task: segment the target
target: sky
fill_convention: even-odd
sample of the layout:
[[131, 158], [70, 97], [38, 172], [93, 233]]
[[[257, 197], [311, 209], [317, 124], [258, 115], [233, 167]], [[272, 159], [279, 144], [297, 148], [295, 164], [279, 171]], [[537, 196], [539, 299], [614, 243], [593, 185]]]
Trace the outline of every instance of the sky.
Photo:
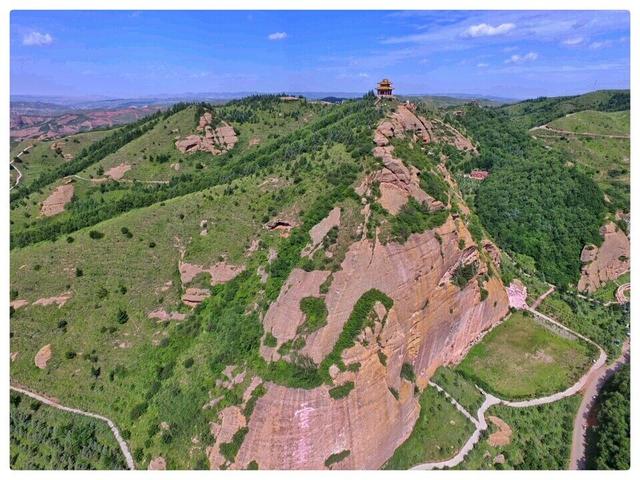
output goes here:
[[364, 92], [374, 88], [378, 79], [391, 78], [398, 94], [467, 94], [516, 98], [576, 94], [603, 88], [630, 88], [629, 16], [628, 12], [604, 11], [15, 11], [11, 12], [10, 85], [12, 95], [133, 97], [200, 92]]

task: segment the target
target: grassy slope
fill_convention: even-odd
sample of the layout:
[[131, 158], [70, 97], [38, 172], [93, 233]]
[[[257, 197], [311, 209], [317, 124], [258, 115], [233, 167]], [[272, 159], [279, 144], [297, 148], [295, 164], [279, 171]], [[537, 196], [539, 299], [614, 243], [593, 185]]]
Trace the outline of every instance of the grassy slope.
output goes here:
[[629, 135], [630, 125], [630, 111], [605, 112], [590, 110], [585, 110], [556, 119], [549, 123], [549, 126], [556, 129], [570, 131], [578, 133], [590, 133], [606, 135]]
[[97, 420], [64, 412], [42, 404], [25, 396], [12, 392], [10, 410], [11, 437], [10, 448], [10, 464], [12, 469], [122, 469], [126, 467], [125, 461], [113, 434], [105, 423]]
[[20, 158], [22, 162], [15, 162], [23, 175], [21, 182], [29, 183], [30, 179], [38, 176], [42, 171], [56, 166], [65, 161], [63, 155], [57, 155], [55, 151], [51, 148], [54, 142], [61, 146], [62, 154], [70, 154], [75, 157], [84, 147], [103, 138], [114, 130], [96, 130], [89, 132], [76, 134], [61, 139], [50, 141], [26, 140], [20, 142], [12, 143], [10, 153], [12, 158], [29, 145], [33, 145], [28, 154], [23, 154]]
[[[488, 410], [487, 415], [495, 415], [502, 419], [511, 427], [513, 432], [510, 444], [502, 447], [492, 447], [487, 440], [489, 434], [497, 429], [491, 422], [489, 432], [484, 434], [481, 440], [457, 468], [466, 470], [479, 469], [553, 470], [566, 469], [568, 466], [574, 417], [580, 402], [580, 396], [576, 395], [551, 404], [534, 407], [518, 409], [495, 405]], [[506, 462], [502, 465], [494, 463], [494, 458], [500, 454], [504, 455]]]
[[517, 122], [528, 128], [541, 125], [568, 114], [585, 110], [601, 110], [610, 111], [629, 110], [630, 90], [599, 90], [582, 95], [565, 97], [544, 97], [537, 99], [529, 100], [506, 106], [501, 108], [506, 112]]
[[[148, 132], [96, 163], [79, 172], [78, 176], [88, 179], [98, 178], [97, 171], [100, 166], [105, 171], [114, 166], [125, 163], [133, 166], [124, 176], [124, 180], [153, 181], [166, 181], [179, 175], [204, 171], [209, 167], [215, 157], [203, 152], [191, 155], [182, 154], [175, 148], [175, 136], [183, 137], [193, 132], [197, 124], [196, 115], [196, 107], [192, 106], [159, 121], [157, 125]], [[251, 140], [257, 139], [263, 144], [288, 133], [308, 123], [332, 107], [304, 102], [279, 102], [272, 109], [260, 108], [255, 109], [256, 116], [245, 122], [231, 122], [238, 135], [238, 142], [234, 148], [234, 155], [238, 155], [244, 151], [256, 147], [249, 145]], [[34, 225], [43, 220], [39, 215], [41, 203], [64, 181], [61, 179], [26, 197], [24, 206], [16, 206], [11, 212], [12, 226], [16, 229]], [[122, 183], [120, 190], [103, 193], [101, 187], [87, 180], [75, 179], [74, 195], [78, 199], [92, 198], [99, 202], [116, 198], [124, 193], [130, 184]], [[51, 142], [45, 142], [23, 158], [33, 155], [38, 159], [47, 154], [51, 159], [56, 153], [48, 149]], [[96, 135], [94, 141], [104, 136], [109, 132], [102, 131], [76, 135], [68, 138], [91, 138], [90, 135]], [[168, 153], [170, 160], [163, 163], [152, 162], [149, 157]], [[45, 165], [39, 171], [59, 165], [59, 160]], [[60, 138], [65, 145], [62, 152], [67, 153], [66, 145], [75, 145], [71, 139], [69, 143]], [[63, 213], [53, 217], [58, 221], [69, 214]], [[181, 164], [179, 172], [170, 166], [175, 163]], [[217, 107], [223, 117], [226, 106]], [[199, 163], [203, 166], [202, 171], [196, 168]], [[69, 146], [70, 153], [74, 153]]]
[[[620, 208], [628, 212], [630, 205], [629, 189], [630, 175], [630, 140], [613, 138], [593, 138], [581, 136], [572, 136], [537, 130], [531, 133], [547, 145], [567, 153], [568, 158], [578, 164], [594, 179], [613, 202], [610, 206], [612, 210]], [[616, 112], [583, 111], [570, 116], [566, 116], [551, 122], [550, 126], [559, 129], [577, 132], [589, 132], [610, 135], [629, 135], [630, 111]]]
[[420, 401], [421, 408], [419, 418], [409, 438], [397, 448], [392, 457], [388, 460], [383, 468], [390, 470], [404, 470], [421, 463], [445, 460], [453, 456], [461, 447], [474, 429], [472, 423], [457, 410], [444, 396], [433, 388], [429, 387], [422, 394]]
[[[11, 350], [19, 352], [18, 358], [12, 365], [12, 379], [57, 396], [67, 403], [107, 414], [132, 433], [132, 445], [137, 447], [147, 440], [147, 431], [156, 419], [178, 425], [183, 415], [188, 414], [183, 424], [189, 426], [207, 398], [206, 387], [214, 388], [206, 358], [215, 340], [204, 335], [184, 353], [159, 347], [152, 342], [168, 335], [175, 328], [170, 325], [161, 326], [146, 318], [147, 312], [161, 306], [171, 310], [179, 307], [180, 285], [177, 267], [179, 255], [175, 243], [176, 236], [184, 240], [191, 238], [184, 260], [207, 264], [214, 263], [222, 255], [255, 271], [259, 263], [266, 263], [266, 245], [277, 247], [280, 237], [262, 228], [262, 218], [271, 211], [278, 212], [292, 207], [294, 200], [299, 205], [309, 205], [314, 197], [325, 188], [322, 173], [347, 156], [343, 148], [336, 146], [327, 152], [327, 159], [302, 172], [302, 181], [296, 185], [285, 179], [291, 175], [278, 166], [270, 177], [280, 177], [284, 180], [276, 184], [281, 194], [274, 198], [270, 181], [262, 186], [264, 178], [246, 178], [237, 182], [236, 194], [223, 196], [224, 185], [130, 212], [92, 227], [106, 235], [100, 240], [89, 239], [87, 228], [72, 235], [76, 241], [69, 243], [62, 239], [53, 244], [45, 242], [11, 252], [11, 288], [30, 301], [69, 290], [74, 292], [74, 298], [62, 308], [30, 306], [19, 310], [13, 316]], [[157, 403], [159, 407], [133, 426], [129, 413], [133, 406], [141, 401], [155, 379], [158, 366], [175, 360], [179, 366], [187, 356], [195, 358], [195, 364], [188, 373], [184, 367], [175, 367], [177, 379], [186, 375], [192, 385], [182, 396], [165, 391]], [[47, 370], [38, 370], [33, 363], [34, 353], [45, 343], [52, 343], [54, 354]], [[253, 238], [262, 238], [265, 247], [249, 260], [244, 257], [245, 249]], [[126, 308], [130, 320], [124, 326], [115, 322], [118, 308]], [[200, 220], [209, 219], [209, 236], [200, 236]], [[160, 292], [160, 288], [167, 280], [173, 280], [174, 285], [168, 292]], [[91, 366], [101, 368], [101, 375], [96, 381], [91, 373]], [[134, 235], [128, 240], [119, 230], [126, 226]], [[211, 412], [199, 419], [202, 426], [215, 415]], [[193, 458], [179, 459], [179, 466], [192, 465]], [[94, 362], [81, 356], [94, 351], [98, 359]], [[78, 356], [71, 360], [64, 358], [67, 351], [78, 352]], [[190, 431], [181, 436], [187, 445], [194, 431]], [[65, 330], [56, 327], [61, 319], [69, 322]], [[83, 268], [84, 276], [75, 278], [75, 267]], [[101, 287], [108, 291], [107, 298], [98, 298]], [[161, 444], [148, 449], [166, 453]], [[128, 288], [125, 295], [118, 292], [121, 284]], [[116, 327], [114, 332], [100, 332], [104, 328]], [[150, 241], [157, 243], [154, 249], [148, 247]]]
[[531, 318], [520, 313], [516, 313], [484, 337], [483, 341], [473, 347], [458, 368], [464, 375], [475, 380], [482, 386], [503, 398], [522, 398], [539, 396], [563, 390], [576, 381], [586, 370], [592, 358], [588, 346], [581, 342], [563, 337], [556, 334]]

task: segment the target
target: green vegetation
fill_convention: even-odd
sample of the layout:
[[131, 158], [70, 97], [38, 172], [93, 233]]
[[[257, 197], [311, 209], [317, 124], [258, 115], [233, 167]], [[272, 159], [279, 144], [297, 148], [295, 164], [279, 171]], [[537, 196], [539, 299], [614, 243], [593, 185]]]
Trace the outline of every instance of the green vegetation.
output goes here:
[[324, 299], [317, 297], [305, 297], [300, 302], [300, 309], [305, 315], [305, 321], [298, 328], [298, 334], [305, 334], [307, 335], [316, 331], [325, 325], [328, 313]]
[[514, 120], [526, 128], [530, 128], [544, 124], [568, 114], [585, 110], [596, 110], [609, 112], [626, 110], [630, 110], [630, 90], [601, 90], [582, 95], [561, 97], [542, 97], [513, 104], [500, 108]]
[[570, 328], [592, 340], [603, 348], [612, 359], [619, 355], [623, 341], [627, 337], [630, 315], [628, 307], [615, 304], [610, 305], [606, 307], [600, 304], [579, 298], [571, 291], [555, 292], [546, 298], [538, 308], [541, 312], [546, 314]]
[[[576, 395], [555, 402], [539, 406], [526, 408], [512, 408], [500, 405], [491, 407], [486, 414], [497, 416], [506, 422], [512, 430], [511, 442], [507, 446], [493, 447], [488, 443], [488, 435], [497, 429], [492, 423], [489, 432], [484, 432], [480, 441], [456, 469], [471, 470], [477, 469], [560, 470], [568, 468], [573, 428], [573, 420], [580, 403], [580, 396]], [[504, 455], [505, 464], [494, 462], [496, 455]]]
[[456, 454], [474, 430], [473, 424], [448, 401], [445, 396], [433, 388], [428, 387], [420, 396], [420, 415], [409, 438], [395, 450], [394, 454], [386, 463], [383, 468], [387, 470], [405, 470], [422, 463], [445, 460]]
[[363, 294], [358, 300], [345, 324], [341, 333], [332, 350], [319, 365], [320, 374], [325, 381], [330, 381], [328, 370], [331, 365], [341, 363], [341, 355], [344, 350], [354, 345], [356, 337], [364, 328], [372, 323], [373, 308], [376, 302], [382, 303], [389, 312], [394, 302], [385, 294], [375, 289], [371, 289]]
[[238, 452], [241, 446], [248, 431], [248, 427], [243, 427], [238, 430], [233, 436], [231, 442], [227, 443], [222, 443], [220, 446], [220, 452], [225, 458], [228, 462], [233, 463]]
[[604, 303], [612, 302], [616, 301], [615, 294], [619, 286], [626, 283], [630, 283], [630, 272], [628, 272], [614, 280], [610, 281], [603, 285], [591, 295], [593, 299], [597, 300]]
[[411, 382], [415, 382], [416, 378], [416, 376], [413, 367], [410, 363], [403, 363], [401, 369], [400, 376], [405, 379]]
[[484, 400], [482, 393], [475, 387], [474, 383], [470, 381], [455, 369], [448, 367], [439, 367], [435, 373], [431, 380], [442, 388], [454, 398], [469, 412], [474, 416]]
[[383, 238], [382, 241], [397, 241], [401, 243], [405, 242], [411, 234], [424, 232], [424, 231], [435, 228], [443, 224], [449, 215], [448, 210], [441, 210], [434, 213], [430, 211], [428, 206], [417, 201], [412, 197], [402, 208], [398, 214], [390, 218], [390, 234], [387, 239]]
[[57, 410], [17, 393], [10, 394], [10, 465], [12, 469], [29, 470], [43, 470], [56, 469], [60, 470], [121, 469], [126, 468], [124, 458], [112, 433], [106, 424], [94, 419]]
[[324, 463], [326, 467], [330, 467], [335, 464], [338, 463], [346, 458], [351, 454], [351, 450], [343, 450], [343, 451], [336, 453], [332, 454], [326, 459]]
[[354, 387], [354, 382], [350, 381], [339, 386], [329, 389], [329, 395], [334, 399], [340, 399], [346, 397]]
[[[539, 129], [530, 132], [546, 145], [560, 151], [584, 173], [593, 178], [608, 197], [607, 208], [613, 215], [618, 209], [628, 212], [630, 207], [630, 138], [614, 138], [574, 135]], [[583, 111], [552, 121], [549, 127], [580, 133], [590, 132], [601, 135], [629, 135], [629, 111], [615, 112]]]
[[516, 313], [488, 333], [481, 342], [473, 347], [457, 369], [465, 376], [492, 393], [508, 399], [536, 397], [561, 391], [574, 383], [587, 369], [593, 357], [592, 349], [584, 342], [557, 334], [533, 318], [522, 313]]
[[582, 247], [588, 243], [601, 244], [599, 229], [605, 213], [604, 197], [597, 185], [585, 174], [576, 168], [567, 166], [567, 160], [562, 153], [555, 150], [548, 150], [528, 137], [525, 129], [513, 124], [504, 112], [471, 106], [466, 111], [463, 120], [467, 129], [480, 144], [480, 155], [475, 161], [477, 166], [491, 169], [491, 174], [478, 188], [475, 203], [482, 222], [501, 247], [536, 259], [538, 268], [552, 283], [564, 285], [576, 282], [579, 276], [581, 265], [579, 259]]
[[630, 365], [627, 363], [606, 382], [598, 402], [597, 424], [590, 429], [593, 436], [593, 456], [589, 457], [592, 468], [600, 470], [628, 470], [630, 466], [630, 431], [631, 427], [630, 418]]

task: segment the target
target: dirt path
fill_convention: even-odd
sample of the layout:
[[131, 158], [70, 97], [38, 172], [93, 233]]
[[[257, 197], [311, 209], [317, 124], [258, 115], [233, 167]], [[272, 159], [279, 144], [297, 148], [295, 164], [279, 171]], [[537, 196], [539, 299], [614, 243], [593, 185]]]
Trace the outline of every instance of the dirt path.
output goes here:
[[626, 363], [630, 360], [629, 342], [628, 339], [624, 343], [621, 355], [609, 366], [603, 366], [594, 374], [585, 387], [583, 394], [582, 400], [575, 418], [574, 423], [570, 461], [570, 469], [575, 470], [586, 469], [586, 460], [585, 456], [587, 437], [588, 418], [600, 392], [605, 382]]
[[546, 297], [555, 291], [555, 286], [552, 285], [549, 289], [538, 297], [535, 301], [530, 308], [534, 310], [543, 302]]
[[546, 131], [558, 134], [589, 137], [592, 138], [600, 138], [623, 139], [629, 139], [631, 135], [621, 135], [605, 134], [601, 134], [590, 132], [575, 132], [571, 131], [552, 128], [546, 124], [530, 129], [530, 132], [539, 131]]
[[[132, 183], [155, 184], [169, 184], [169, 180], [149, 180], [145, 181], [141, 180], [123, 179], [116, 179], [118, 180], [113, 180], [122, 183]], [[92, 179], [80, 176], [80, 175], [75, 174], [71, 176], [84, 181], [87, 181], [93, 183], [100, 183], [104, 182], [111, 181], [112, 179], [108, 177], [104, 177], [100, 179]]]
[[[501, 399], [488, 393], [476, 386], [485, 396], [485, 400], [478, 410], [475, 419], [442, 388], [432, 382], [428, 383], [444, 394], [454, 406], [473, 422], [476, 428], [467, 441], [454, 457], [445, 461], [425, 463], [412, 467], [412, 470], [429, 470], [455, 467], [460, 464], [479, 440], [481, 434], [488, 426], [484, 415], [488, 408], [494, 405], [500, 404], [513, 408], [526, 408], [555, 402], [574, 395], [584, 389], [583, 400], [574, 421], [574, 426], [570, 468], [574, 469], [583, 467], [584, 463], [576, 460], [584, 458], [584, 447], [588, 413], [598, 392], [607, 378], [622, 365], [628, 357], [629, 341], [624, 342], [623, 353], [610, 368], [606, 366], [607, 355], [601, 347], [588, 338], [574, 331], [557, 321], [529, 307], [529, 312], [576, 337], [581, 339], [595, 346], [599, 352], [599, 356], [588, 371], [575, 383], [563, 391], [547, 396], [521, 401], [512, 401]], [[549, 295], [550, 291], [542, 295]]]
[[125, 458], [127, 465], [130, 470], [135, 470], [135, 463], [127, 445], [116, 425], [109, 419], [101, 415], [84, 411], [69, 407], [64, 406], [51, 399], [17, 386], [10, 385], [10, 389], [30, 397], [50, 406], [64, 411], [89, 417], [97, 419], [106, 423], [109, 427], [114, 435]]
[[[14, 185], [9, 188], [10, 192], [13, 188], [17, 187], [20, 182], [22, 175], [21, 171], [16, 167], [14, 163], [14, 159], [13, 158], [10, 162], [10, 166], [16, 170], [17, 174], [17, 176], [16, 181]], [[28, 150], [32, 148], [32, 144], [28, 146], [16, 155], [17, 159], [21, 157], [23, 153], [27, 152]]]

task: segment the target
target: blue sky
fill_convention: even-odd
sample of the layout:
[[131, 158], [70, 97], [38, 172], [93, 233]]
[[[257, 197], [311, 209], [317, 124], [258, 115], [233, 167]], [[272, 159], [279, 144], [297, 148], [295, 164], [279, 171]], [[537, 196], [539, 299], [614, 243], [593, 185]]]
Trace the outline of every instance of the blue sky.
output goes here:
[[603, 88], [629, 88], [629, 16], [627, 12], [600, 11], [422, 11], [414, 12], [358, 11], [13, 11], [11, 15], [11, 94], [126, 97], [194, 92], [280, 92], [285, 91], [366, 92], [382, 77], [391, 77], [399, 93], [464, 93], [519, 98], [547, 95], [573, 94]]

